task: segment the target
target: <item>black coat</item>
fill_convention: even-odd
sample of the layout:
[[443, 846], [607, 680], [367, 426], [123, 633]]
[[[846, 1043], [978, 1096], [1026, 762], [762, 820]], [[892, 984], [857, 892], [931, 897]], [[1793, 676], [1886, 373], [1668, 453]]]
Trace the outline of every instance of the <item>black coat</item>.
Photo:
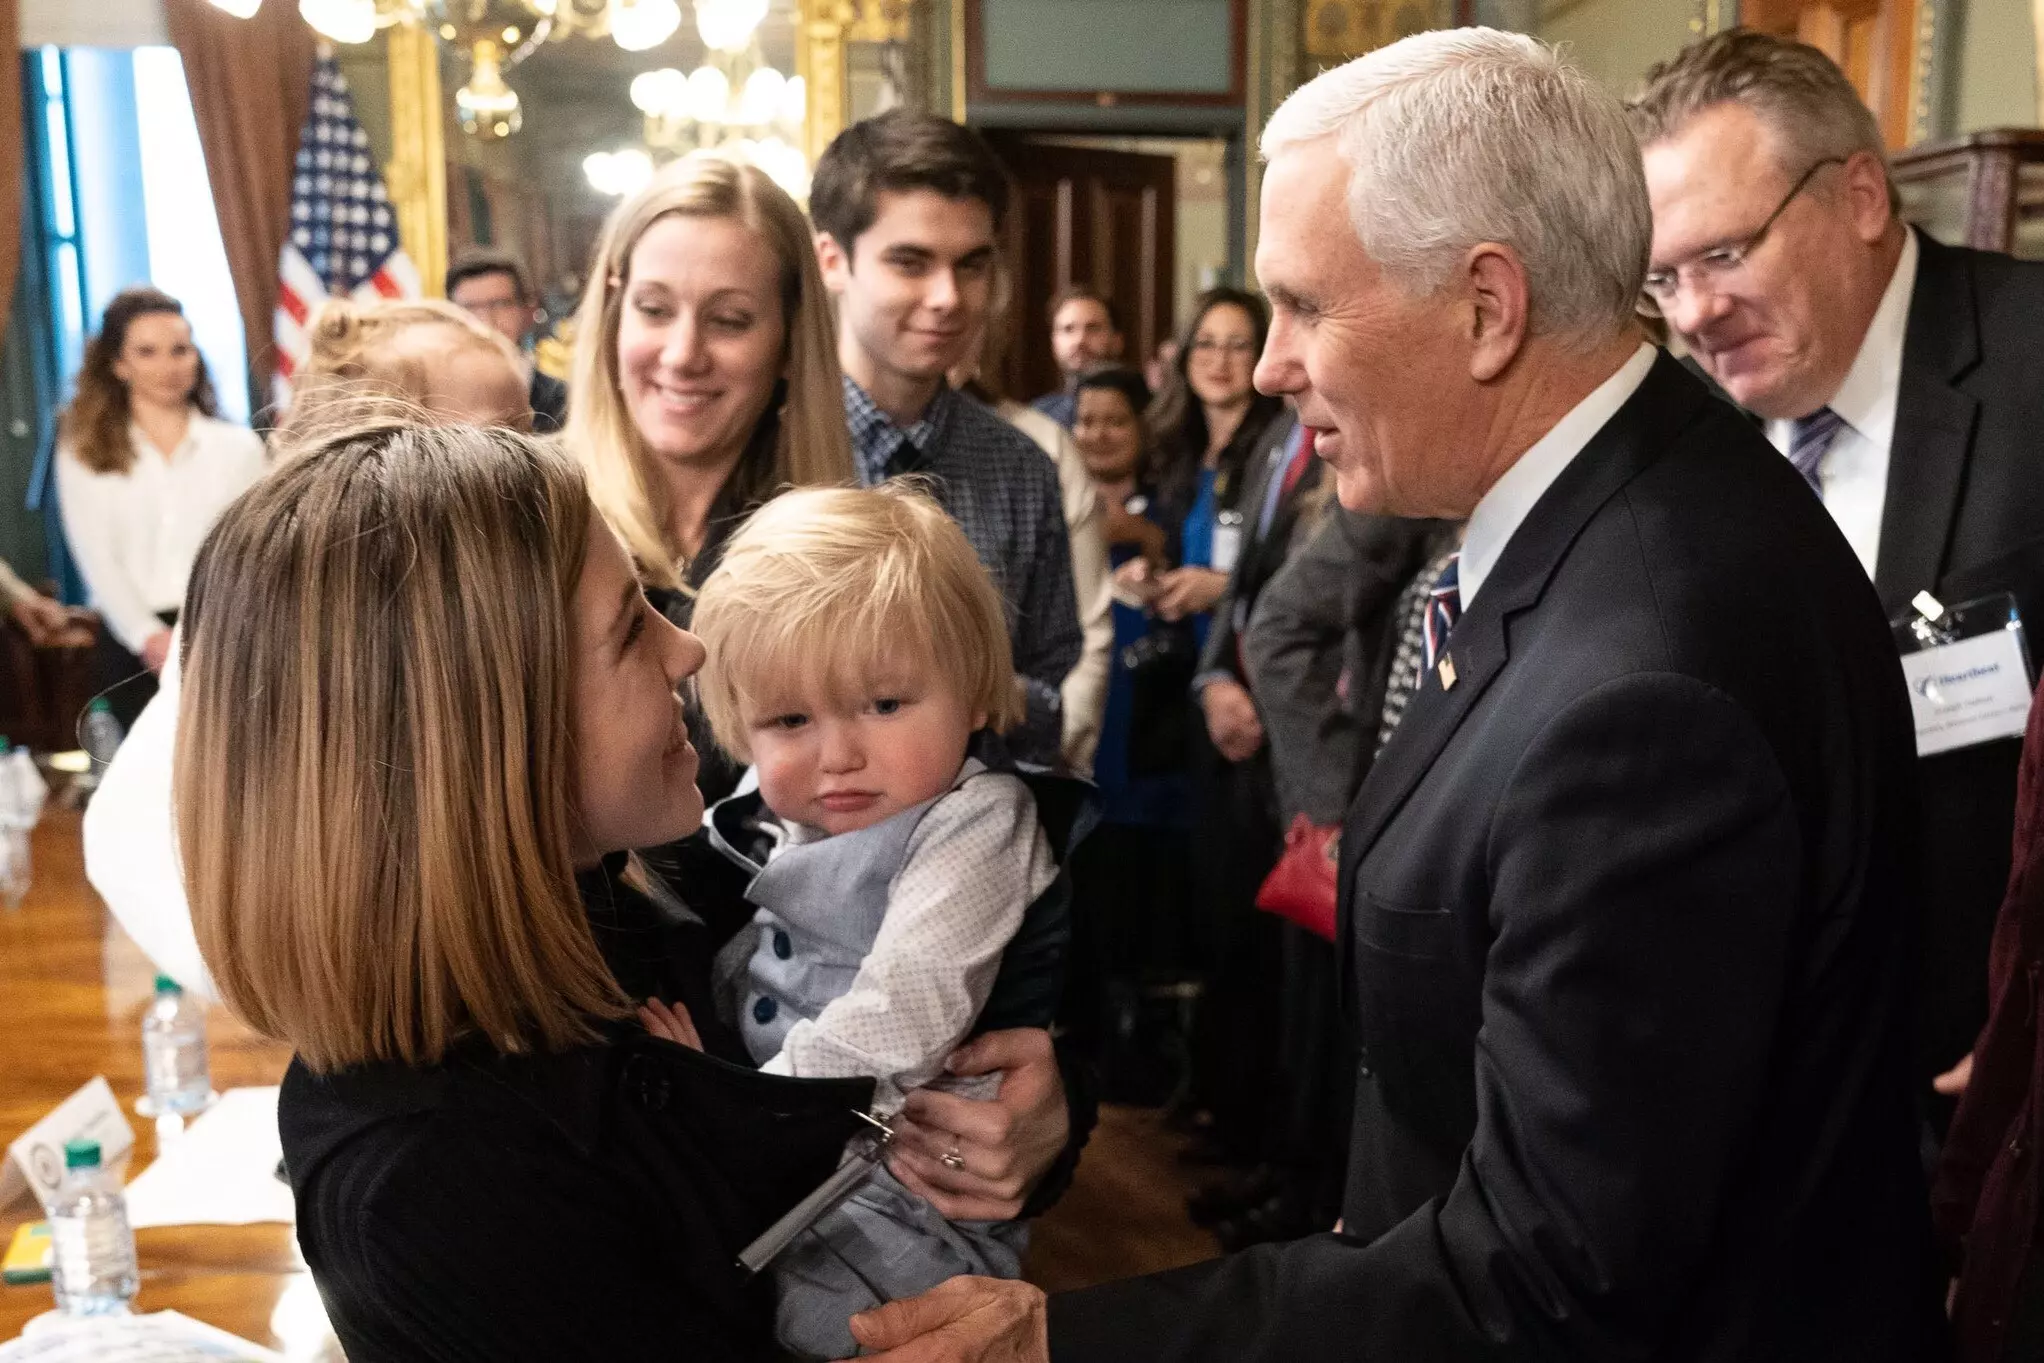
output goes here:
[[688, 1001], [711, 1053], [699, 1054], [620, 1023], [604, 1042], [557, 1055], [506, 1057], [473, 1043], [431, 1069], [377, 1064], [318, 1078], [294, 1061], [280, 1093], [279, 1126], [297, 1209], [299, 1243], [351, 1363], [422, 1359], [445, 1363], [673, 1358], [691, 1362], [774, 1358], [767, 1291], [736, 1268], [735, 1254], [829, 1175], [871, 1096], [871, 1080], [795, 1080], [752, 1071], [708, 1006], [707, 932], [672, 920], [598, 873], [581, 878], [602, 948], [628, 993]]
[[564, 428], [568, 403], [568, 389], [563, 382], [535, 368], [529, 387], [528, 399], [533, 415], [533, 427], [535, 434], [556, 434]]
[[1076, 1360], [1535, 1359], [1915, 1361], [1934, 1356], [1940, 1327], [1906, 1067], [1913, 765], [1909, 716], [1894, 649], [1872, 592], [1844, 540], [1783, 459], [1667, 357], [1553, 485], [1516, 533], [1451, 638], [1454, 686], [1430, 674], [1363, 785], [1343, 830], [1341, 929], [1344, 995], [1362, 1039], [1345, 1230], [1051, 1301], [1052, 1357]]
[[1272, 478], [1282, 478], [1296, 420], [1288, 413], [1268, 424], [1245, 468], [1237, 509], [1244, 517], [1242, 548], [1225, 590], [1212, 609], [1212, 620], [1198, 666], [1200, 674], [1224, 672], [1247, 688], [1250, 679], [1240, 659], [1243, 632], [1264, 587], [1285, 563], [1308, 500], [1323, 476], [1323, 465], [1309, 453], [1307, 465], [1292, 489], [1281, 496], [1267, 528], [1258, 525]]
[[[2002, 589], [2015, 593], [2027, 626], [2033, 660], [2044, 641], [2044, 366], [2044, 265], [1939, 243], [1918, 232], [1920, 259], [1907, 325], [1876, 568], [1876, 588], [1890, 617], [1905, 612], [1914, 593], [1928, 588], [1947, 605]], [[1927, 1097], [1929, 1078], [1967, 1054], [1985, 1020], [1988, 946], [2010, 867], [2020, 739], [2012, 738], [1934, 756], [1920, 763], [1925, 877], [1922, 1023], [1917, 1060], [1918, 1089]]]

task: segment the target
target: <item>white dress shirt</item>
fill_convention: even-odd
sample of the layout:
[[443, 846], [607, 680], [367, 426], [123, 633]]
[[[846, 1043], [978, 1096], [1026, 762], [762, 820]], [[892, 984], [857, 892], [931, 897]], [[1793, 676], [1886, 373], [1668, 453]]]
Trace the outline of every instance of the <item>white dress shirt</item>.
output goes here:
[[[1819, 466], [1822, 499], [1871, 579], [1876, 571], [1907, 322], [1918, 266], [1919, 250], [1914, 229], [1906, 230], [1904, 247], [1853, 363], [1836, 394], [1825, 404], [1843, 420]], [[1766, 423], [1767, 438], [1785, 454], [1789, 451], [1794, 422], [1775, 419]]]
[[179, 609], [197, 550], [221, 511], [263, 474], [264, 444], [250, 429], [192, 412], [185, 438], [167, 458], [136, 426], [129, 429], [136, 460], [125, 474], [98, 473], [88, 468], [67, 448], [60, 448], [56, 462], [64, 533], [94, 605], [116, 639], [131, 652], [139, 654], [146, 640], [162, 628], [158, 612]]
[[1581, 451], [1635, 393], [1654, 364], [1658, 350], [1643, 342], [1629, 360], [1581, 401], [1518, 459], [1481, 499], [1469, 517], [1458, 567], [1459, 598], [1466, 611], [1513, 535], [1541, 497]]

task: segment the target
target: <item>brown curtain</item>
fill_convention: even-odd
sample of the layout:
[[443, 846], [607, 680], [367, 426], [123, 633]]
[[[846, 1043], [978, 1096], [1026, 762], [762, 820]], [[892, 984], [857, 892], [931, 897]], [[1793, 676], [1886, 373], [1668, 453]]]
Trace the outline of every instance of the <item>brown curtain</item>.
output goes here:
[[289, 225], [291, 186], [299, 136], [309, 105], [316, 37], [290, 0], [266, 0], [252, 19], [237, 19], [204, 0], [166, 0], [165, 11], [170, 36], [181, 57], [229, 264], [245, 328], [252, 395], [258, 408], [265, 403], [274, 363], [273, 320], [278, 280], [278, 259]]
[[0, 0], [0, 204], [8, 205], [0, 214], [0, 331], [7, 327], [20, 256], [23, 195], [24, 145], [18, 3], [13, 0]]

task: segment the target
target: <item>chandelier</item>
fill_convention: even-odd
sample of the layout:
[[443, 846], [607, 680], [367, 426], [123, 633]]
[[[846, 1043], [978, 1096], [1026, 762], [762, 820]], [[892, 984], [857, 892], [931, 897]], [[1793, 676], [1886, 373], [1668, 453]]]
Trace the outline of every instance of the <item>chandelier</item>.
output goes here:
[[[466, 57], [470, 76], [455, 94], [456, 111], [465, 132], [484, 140], [508, 137], [523, 124], [519, 98], [504, 76], [549, 37], [609, 38], [625, 51], [644, 51], [661, 45], [679, 29], [683, 18], [678, 0], [299, 0], [300, 14], [318, 34], [336, 43], [355, 44], [370, 42], [380, 30], [398, 24], [417, 24]], [[248, 0], [211, 0], [230, 14], [253, 9]], [[727, 23], [731, 0], [712, 0], [710, 10]], [[765, 12], [765, 0], [738, 0], [738, 7]]]
[[799, 134], [806, 110], [806, 87], [801, 76], [790, 78], [764, 62], [756, 32], [767, 11], [767, 0], [696, 0], [697, 29], [708, 52], [707, 60], [690, 73], [667, 67], [641, 73], [630, 83], [630, 101], [645, 116], [644, 139], [648, 146], [680, 156], [705, 149], [753, 163], [795, 198], [807, 196], [808, 163], [789, 137]]
[[[445, 42], [457, 41], [446, 32], [480, 26], [560, 29], [563, 35], [610, 37], [626, 50], [638, 51], [659, 45], [680, 28], [682, 16], [678, 0], [299, 0], [300, 14], [313, 29], [331, 41], [353, 44], [369, 41], [377, 30], [401, 23], [419, 23], [438, 33]], [[248, 0], [211, 0], [217, 7], [244, 18], [257, 7]]]
[[[610, 40], [629, 53], [655, 49], [677, 33], [683, 19], [681, 0], [298, 0], [301, 15], [321, 36], [338, 43], [364, 44], [393, 24], [417, 24], [467, 60], [468, 77], [453, 98], [463, 132], [482, 140], [505, 139], [518, 131], [523, 121], [519, 96], [505, 76], [544, 42], [569, 37]], [[807, 197], [808, 163], [797, 145], [808, 97], [802, 77], [788, 77], [765, 62], [758, 35], [771, 0], [693, 0], [694, 19], [708, 58], [691, 73], [668, 67], [642, 72], [630, 82], [629, 98], [644, 117], [645, 145], [673, 157], [707, 149], [756, 165], [795, 198]], [[585, 157], [584, 172], [593, 189], [608, 196], [631, 193], [653, 173], [652, 157], [640, 147]], [[261, 0], [211, 0], [216, 7], [241, 18], [252, 14]]]

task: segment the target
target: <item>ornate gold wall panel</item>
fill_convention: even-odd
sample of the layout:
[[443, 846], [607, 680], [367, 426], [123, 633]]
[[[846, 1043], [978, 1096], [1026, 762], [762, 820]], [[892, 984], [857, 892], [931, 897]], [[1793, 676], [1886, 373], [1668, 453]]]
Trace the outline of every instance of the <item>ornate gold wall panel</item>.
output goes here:
[[812, 165], [846, 124], [849, 85], [846, 49], [847, 43], [910, 43], [915, 7], [933, 0], [801, 0], [797, 68], [807, 86], [808, 102], [803, 148]]
[[386, 169], [387, 184], [397, 216], [402, 244], [419, 271], [426, 296], [441, 296], [448, 258], [446, 166], [443, 101], [438, 49], [433, 37], [417, 25], [405, 24], [388, 29], [387, 45], [393, 153]]

